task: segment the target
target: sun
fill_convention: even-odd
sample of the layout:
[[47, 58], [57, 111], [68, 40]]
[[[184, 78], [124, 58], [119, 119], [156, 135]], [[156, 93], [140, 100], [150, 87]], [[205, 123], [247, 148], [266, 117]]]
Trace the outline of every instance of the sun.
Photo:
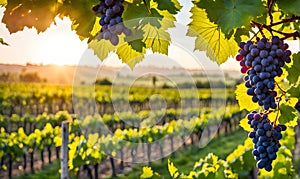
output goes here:
[[[52, 64], [60, 66], [67, 65], [77, 65], [82, 55], [87, 48], [87, 44], [85, 41], [81, 41], [74, 31], [72, 31], [68, 25], [68, 20], [57, 20], [57, 26], [53, 26], [48, 29], [44, 34], [39, 35], [39, 39], [41, 39], [37, 45], [36, 52], [36, 56], [42, 64]], [[66, 24], [60, 25], [64, 22]]]

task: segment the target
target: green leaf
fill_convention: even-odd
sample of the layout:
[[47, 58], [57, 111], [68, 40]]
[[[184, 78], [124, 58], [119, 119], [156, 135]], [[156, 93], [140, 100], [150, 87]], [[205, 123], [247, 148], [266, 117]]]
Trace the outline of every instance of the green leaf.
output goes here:
[[10, 1], [7, 3], [2, 22], [6, 24], [6, 26], [10, 33], [14, 33], [23, 30], [25, 26], [26, 27], [30, 28], [34, 27], [36, 28], [38, 32], [42, 32], [46, 30], [51, 24], [54, 20], [54, 19], [57, 14], [57, 9], [59, 5], [56, 0], [46, 0], [48, 1], [42, 0], [29, 1], [27, 0], [16, 0], [14, 1]]
[[89, 48], [93, 50], [95, 55], [96, 55], [101, 59], [99, 60], [104, 60], [106, 57], [107, 59], [107, 57], [109, 53], [114, 51], [116, 50], [116, 46], [114, 46], [109, 42], [111, 41], [105, 40], [103, 39], [99, 41], [96, 39], [94, 40], [92, 40], [88, 45]]
[[126, 4], [125, 9], [122, 15], [123, 21], [128, 21], [134, 19], [148, 17], [150, 15], [148, 11], [146, 6], [144, 4], [140, 4], [130, 3], [128, 4]]
[[174, 14], [175, 14], [181, 9], [177, 7], [179, 6], [175, 6], [175, 3], [171, 0], [153, 0], [153, 1], [158, 3], [158, 7], [157, 8], [161, 10], [167, 10], [169, 13]]
[[300, 52], [296, 54], [293, 54], [292, 59], [293, 64], [289, 68], [286, 64], [284, 67], [287, 71], [288, 73], [287, 80], [291, 83], [296, 83], [298, 81], [300, 74]]
[[278, 119], [280, 124], [286, 124], [287, 126], [291, 126], [293, 127], [298, 124], [294, 122], [297, 121], [297, 117], [296, 113], [297, 113], [295, 108], [291, 106], [283, 104], [281, 104], [280, 107], [280, 114], [279, 119]]
[[85, 38], [89, 38], [92, 36], [91, 32], [92, 32], [96, 22], [97, 24], [96, 17], [92, 9], [95, 5], [99, 3], [99, 1], [95, 0], [88, 1], [86, 0], [70, 0], [68, 1], [63, 1], [63, 3], [58, 10], [60, 17], [66, 16], [69, 17], [72, 21], [72, 30], [73, 28], [82, 40]]
[[289, 13], [300, 16], [300, 0], [286, 1], [288, 0], [277, 0], [277, 3], [280, 9], [282, 9], [284, 12]]
[[118, 56], [122, 61], [123, 62], [127, 64], [132, 70], [136, 64], [140, 62], [141, 62], [144, 57], [144, 55], [146, 52], [145, 47], [144, 49], [143, 47], [141, 52], [139, 52], [135, 50], [127, 43], [123, 43], [119, 48], [118, 46], [117, 52], [116, 52]]
[[257, 103], [253, 103], [252, 101], [252, 97], [248, 95], [247, 95], [246, 91], [247, 89], [243, 83], [238, 85], [236, 91], [235, 90], [236, 98], [238, 101], [240, 108], [240, 110], [247, 109], [245, 110], [249, 111], [259, 108], [259, 105]]
[[234, 35], [235, 40], [238, 44], [239, 43], [243, 41], [247, 41], [245, 40], [249, 39], [250, 34], [249, 33], [249, 29], [247, 28], [239, 28], [237, 29], [236, 30], [236, 31]]
[[196, 37], [195, 50], [206, 51], [206, 55], [213, 61], [218, 62], [216, 63], [221, 64], [227, 60], [230, 56], [234, 56], [238, 50], [238, 46], [233, 37], [232, 36], [230, 40], [226, 39], [224, 34], [222, 33], [220, 28], [215, 24], [209, 21], [206, 14], [205, 10], [201, 9], [195, 6], [191, 9], [192, 17], [192, 21], [189, 25], [189, 27], [187, 35], [192, 37]]
[[246, 0], [218, 0], [214, 1], [208, 0], [202, 0], [196, 5], [199, 7], [205, 9], [207, 13], [210, 20], [215, 23], [219, 25], [224, 33], [228, 33], [229, 32], [234, 28], [241, 27], [249, 24], [251, 20], [252, 20], [256, 17], [261, 15], [263, 13], [264, 7], [261, 0], [250, 0], [252, 1]]
[[248, 123], [248, 119], [246, 118], [242, 118], [244, 119], [240, 120], [240, 125], [245, 131], [250, 132], [252, 131], [252, 129]]
[[8, 46], [9, 44], [4, 41], [3, 38], [0, 38], [0, 42], [3, 46], [4, 45]]
[[295, 87], [292, 87], [287, 91], [290, 95], [291, 97], [300, 98], [300, 86], [299, 85]]

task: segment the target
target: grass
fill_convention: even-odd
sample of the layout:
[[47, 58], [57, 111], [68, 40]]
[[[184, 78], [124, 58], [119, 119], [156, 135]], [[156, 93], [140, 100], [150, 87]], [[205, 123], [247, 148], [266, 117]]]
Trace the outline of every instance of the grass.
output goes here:
[[[227, 155], [233, 151], [238, 145], [243, 143], [247, 136], [243, 130], [238, 130], [227, 135], [223, 135], [213, 139], [205, 148], [199, 148], [195, 146], [189, 146], [185, 148], [181, 148], [180, 150], [176, 151], [174, 157], [168, 157], [181, 172], [193, 170], [192, 169], [196, 161], [197, 161], [201, 158], [205, 157], [208, 153], [212, 153], [216, 154], [220, 158], [225, 159]], [[154, 172], [158, 172], [162, 177], [168, 178], [169, 176], [167, 163], [168, 159], [166, 157], [163, 162], [159, 161], [154, 162], [150, 165]], [[121, 179], [134, 178], [138, 178], [141, 174], [143, 166], [149, 166], [146, 164], [139, 165], [133, 166], [132, 171], [127, 173], [122, 176], [116, 177]]]
[[[181, 172], [190, 171], [193, 167], [195, 162], [204, 157], [209, 153], [213, 153], [219, 156], [220, 158], [225, 159], [227, 155], [233, 151], [238, 145], [243, 143], [243, 142], [247, 136], [243, 130], [238, 130], [227, 135], [223, 135], [215, 138], [204, 148], [201, 149], [195, 146], [188, 146], [184, 149], [183, 147], [175, 152], [173, 157], [169, 157], [176, 167], [178, 167]], [[26, 173], [20, 176], [13, 178], [18, 179], [56, 179], [61, 177], [58, 171], [60, 166], [59, 161], [55, 161], [45, 169], [37, 171], [33, 174], [29, 173]], [[161, 160], [154, 162], [150, 165], [153, 170], [166, 178], [169, 176], [167, 165], [167, 158], [165, 158], [163, 162]], [[122, 176], [119, 176], [116, 178], [125, 179], [139, 178], [140, 177], [143, 166], [149, 166], [146, 164], [139, 164], [141, 165], [136, 165], [132, 167], [132, 171], [130, 171]]]
[[299, 176], [300, 174], [300, 159], [296, 159], [293, 164], [294, 164], [295, 169]]
[[48, 166], [44, 168], [46, 169], [36, 171], [34, 174], [30, 173], [24, 173], [23, 175], [16, 177], [12, 177], [15, 179], [56, 179], [60, 178], [60, 175], [58, 171], [59, 171], [60, 165], [58, 159]]

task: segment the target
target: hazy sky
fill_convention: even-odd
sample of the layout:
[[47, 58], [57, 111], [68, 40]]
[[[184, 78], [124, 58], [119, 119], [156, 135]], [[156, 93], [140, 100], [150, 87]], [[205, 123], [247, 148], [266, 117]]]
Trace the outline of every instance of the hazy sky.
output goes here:
[[[56, 25], [52, 24], [51, 27], [44, 32], [39, 34], [37, 32], [34, 28], [30, 29], [26, 28], [24, 31], [10, 34], [3, 23], [0, 23], [0, 36], [11, 46], [6, 46], [0, 45], [0, 63], [21, 64], [27, 64], [25, 62], [49, 64], [70, 64], [68, 65], [81, 63], [92, 64], [100, 64], [100, 60], [93, 54], [93, 51], [88, 49], [86, 40], [82, 41], [79, 39], [75, 32], [70, 29], [71, 21], [67, 18], [63, 19], [56, 18]], [[152, 65], [150, 64], [161, 66], [183, 66], [187, 68], [194, 68], [213, 65], [207, 58], [203, 52], [190, 53], [194, 48], [194, 42], [193, 38], [185, 36], [186, 30], [186, 26], [190, 21], [190, 15], [189, 11], [192, 5], [191, 1], [179, 0], [183, 7], [177, 16], [177, 28], [170, 30], [173, 44], [169, 48], [169, 54], [168, 58], [158, 54], [154, 55], [148, 54], [140, 65]], [[114, 65], [120, 65], [122, 64], [116, 55], [112, 54], [105, 60], [105, 64]], [[222, 68], [239, 70], [238, 63], [231, 59], [220, 67]], [[4, 8], [0, 8], [0, 20], [3, 16]], [[200, 63], [192, 56], [196, 54], [199, 58], [200, 55]]]

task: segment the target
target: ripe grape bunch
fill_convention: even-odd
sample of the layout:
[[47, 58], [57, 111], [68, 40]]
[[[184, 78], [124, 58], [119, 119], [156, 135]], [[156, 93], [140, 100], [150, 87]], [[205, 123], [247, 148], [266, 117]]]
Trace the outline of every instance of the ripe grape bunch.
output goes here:
[[274, 78], [277, 76], [281, 76], [283, 72], [281, 68], [286, 63], [291, 63], [291, 57], [290, 59], [291, 51], [287, 49], [289, 46], [282, 40], [278, 36], [273, 36], [270, 42], [266, 37], [261, 39], [257, 38], [255, 43], [254, 41], [241, 42], [239, 45], [240, 48], [239, 53], [236, 57], [236, 60], [240, 62], [241, 67], [241, 73], [246, 74], [244, 77], [245, 85], [248, 89], [246, 90], [248, 95], [252, 96], [252, 101], [256, 103], [256, 102], [266, 110], [269, 110], [269, 108], [275, 109], [277, 105], [274, 98], [278, 95], [274, 89], [276, 84]]
[[124, 26], [122, 17], [121, 17], [124, 10], [124, 8], [123, 4], [124, 0], [100, 0], [100, 4], [97, 5], [93, 7], [94, 13], [100, 17], [100, 19], [99, 24], [102, 26], [101, 30], [98, 36], [98, 39], [101, 40], [101, 39], [110, 40], [111, 44], [116, 45], [119, 43], [119, 39], [118, 35], [122, 34], [123, 33], [127, 36], [131, 34], [130, 30]]
[[279, 141], [282, 137], [282, 136], [281, 132], [286, 130], [288, 128], [284, 125], [274, 125], [274, 123], [271, 123], [266, 113], [258, 113], [257, 111], [253, 111], [247, 116], [248, 120], [248, 125], [249, 123], [252, 129], [253, 127], [253, 131], [248, 134], [249, 139], [251, 137], [254, 144], [254, 149], [252, 153], [257, 161], [257, 167], [260, 169], [264, 168], [267, 172], [272, 170], [272, 161], [276, 159], [277, 158], [277, 154], [276, 153], [279, 149], [281, 145], [280, 145]]

